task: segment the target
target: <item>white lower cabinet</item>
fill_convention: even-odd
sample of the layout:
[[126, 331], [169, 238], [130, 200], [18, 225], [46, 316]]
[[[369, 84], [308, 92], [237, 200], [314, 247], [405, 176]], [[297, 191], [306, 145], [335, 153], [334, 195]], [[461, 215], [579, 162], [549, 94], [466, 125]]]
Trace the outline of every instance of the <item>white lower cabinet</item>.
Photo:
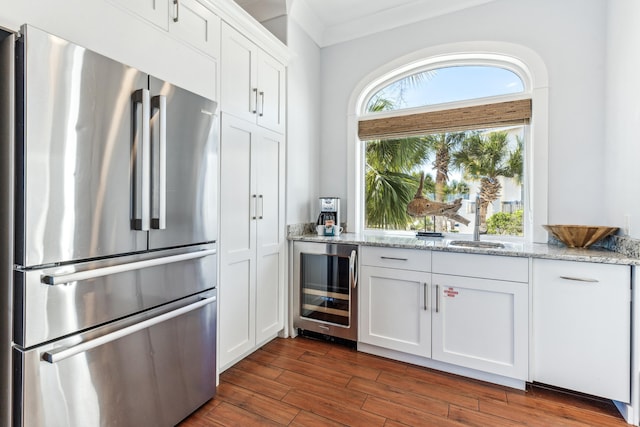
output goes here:
[[359, 343], [422, 357], [426, 366], [431, 366], [427, 361], [445, 362], [436, 366], [444, 369], [449, 365], [471, 369], [516, 380], [523, 383], [528, 377], [528, 258], [522, 258], [384, 248], [362, 247], [361, 252], [359, 338]]
[[522, 283], [451, 275], [433, 274], [432, 279], [435, 300], [432, 315], [432, 359], [521, 380], [526, 380], [528, 375], [528, 284]]
[[425, 272], [366, 266], [362, 266], [359, 282], [360, 290], [359, 341], [411, 354], [428, 357], [431, 355], [431, 315], [428, 298], [430, 286], [430, 274]]
[[630, 402], [630, 347], [631, 309], [630, 298], [631, 266], [614, 265], [539, 259], [533, 259], [533, 331], [532, 372], [533, 380], [539, 382], [624, 402]]

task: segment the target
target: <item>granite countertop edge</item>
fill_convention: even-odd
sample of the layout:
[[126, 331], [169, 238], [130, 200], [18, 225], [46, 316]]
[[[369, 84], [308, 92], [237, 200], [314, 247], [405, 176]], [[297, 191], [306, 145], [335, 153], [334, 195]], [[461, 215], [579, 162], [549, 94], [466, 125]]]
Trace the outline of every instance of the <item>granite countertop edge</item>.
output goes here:
[[[339, 236], [321, 236], [314, 234], [291, 235], [287, 238], [291, 241], [298, 241], [322, 243], [335, 243], [395, 248], [430, 250], [435, 251], [517, 257], [535, 258], [626, 265], [640, 265], [640, 259], [631, 257], [624, 254], [600, 248], [570, 248], [562, 245], [521, 242], [513, 243], [507, 242], [507, 248], [481, 248], [449, 246], [450, 240], [468, 240], [461, 237], [453, 239], [449, 236], [444, 238], [418, 238], [410, 236], [398, 236], [366, 235], [355, 233], [344, 233]], [[485, 239], [488, 241], [500, 239]]]

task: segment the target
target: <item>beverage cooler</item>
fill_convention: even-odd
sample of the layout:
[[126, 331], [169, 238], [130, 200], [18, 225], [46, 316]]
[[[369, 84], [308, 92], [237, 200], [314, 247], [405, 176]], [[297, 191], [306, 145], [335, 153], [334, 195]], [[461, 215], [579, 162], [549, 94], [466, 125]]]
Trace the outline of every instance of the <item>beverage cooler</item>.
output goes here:
[[294, 327], [303, 335], [322, 336], [328, 338], [336, 338], [356, 342], [357, 336], [357, 246], [341, 244], [326, 244], [302, 242], [294, 242]]

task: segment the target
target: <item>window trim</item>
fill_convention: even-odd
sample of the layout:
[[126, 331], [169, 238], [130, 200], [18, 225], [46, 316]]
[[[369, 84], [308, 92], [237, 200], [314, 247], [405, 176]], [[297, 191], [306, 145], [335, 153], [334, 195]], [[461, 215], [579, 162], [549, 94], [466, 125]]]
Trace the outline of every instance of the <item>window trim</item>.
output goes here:
[[[361, 175], [364, 157], [364, 145], [358, 137], [358, 122], [365, 116], [364, 109], [369, 97], [389, 83], [411, 74], [429, 69], [446, 67], [454, 65], [489, 65], [509, 69], [522, 79], [526, 96], [532, 99], [532, 124], [525, 127], [526, 139], [535, 142], [526, 146], [525, 159], [525, 179], [528, 183], [525, 193], [524, 233], [526, 241], [547, 243], [547, 233], [540, 225], [548, 223], [548, 107], [549, 90], [546, 66], [538, 54], [529, 48], [516, 44], [500, 42], [463, 42], [430, 47], [399, 58], [375, 70], [363, 78], [351, 94], [347, 122], [348, 143], [347, 162], [354, 168], [348, 168], [347, 185], [347, 195], [350, 202], [347, 206], [347, 220], [350, 230], [364, 232], [363, 214], [364, 210], [364, 183]], [[513, 94], [513, 98], [522, 97], [523, 93]]]

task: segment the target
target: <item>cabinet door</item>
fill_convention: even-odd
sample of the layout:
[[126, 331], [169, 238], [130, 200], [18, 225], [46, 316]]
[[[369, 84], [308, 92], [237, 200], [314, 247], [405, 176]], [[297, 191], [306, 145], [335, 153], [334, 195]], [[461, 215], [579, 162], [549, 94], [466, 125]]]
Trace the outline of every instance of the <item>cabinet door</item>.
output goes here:
[[169, 19], [169, 6], [170, 0], [109, 0], [136, 14], [163, 29], [168, 31]]
[[433, 274], [432, 279], [435, 299], [433, 315], [432, 344], [433, 358], [444, 362], [518, 379], [526, 380], [528, 375], [528, 288], [527, 283], [521, 283], [445, 275]]
[[258, 92], [257, 121], [259, 125], [281, 133], [284, 133], [285, 121], [284, 107], [285, 103], [285, 67], [269, 55], [260, 50], [258, 57]]
[[216, 58], [220, 58], [220, 18], [197, 1], [195, 0], [180, 0], [174, 7], [173, 13], [169, 23], [169, 29], [170, 33], [200, 50]]
[[219, 301], [220, 335], [219, 344], [220, 368], [224, 369], [255, 346], [255, 333], [256, 241], [255, 203], [253, 197], [256, 177], [252, 174], [252, 147], [256, 143], [255, 126], [227, 115], [223, 114], [221, 130], [221, 143], [220, 158], [221, 169], [220, 216], [220, 266]]
[[256, 311], [256, 339], [258, 344], [275, 336], [283, 328], [284, 280], [284, 244], [283, 239], [284, 231], [281, 227], [281, 219], [284, 214], [283, 196], [284, 190], [280, 172], [284, 166], [284, 144], [281, 135], [259, 129], [259, 134], [252, 155], [256, 180], [256, 211], [257, 240], [256, 244], [257, 256]]
[[589, 263], [534, 259], [533, 264], [533, 379], [540, 382], [628, 403], [630, 395], [630, 266], [595, 264]]
[[360, 299], [359, 314], [359, 332], [358, 341], [425, 357], [431, 357], [431, 317], [429, 295], [429, 273], [367, 266], [361, 269], [359, 284]]
[[248, 121], [255, 123], [256, 119], [258, 91], [257, 84], [257, 46], [230, 26], [223, 24], [222, 29], [221, 52], [221, 106], [223, 111], [234, 115]]

